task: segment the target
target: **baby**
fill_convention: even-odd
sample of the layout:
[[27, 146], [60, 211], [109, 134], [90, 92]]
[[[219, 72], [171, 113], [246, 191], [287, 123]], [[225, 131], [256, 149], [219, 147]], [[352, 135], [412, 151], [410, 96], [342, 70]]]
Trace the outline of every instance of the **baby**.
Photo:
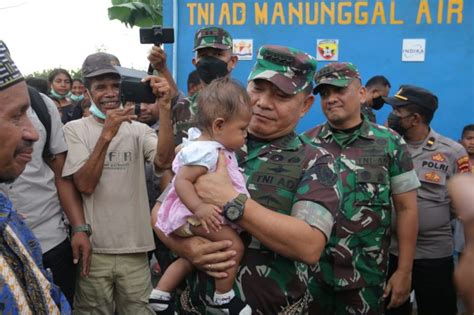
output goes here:
[[[173, 235], [181, 237], [200, 236], [213, 241], [232, 240], [231, 250], [236, 251], [236, 265], [226, 270], [228, 277], [224, 279], [215, 279], [214, 307], [222, 310], [229, 314], [251, 314], [251, 308], [236, 296], [232, 288], [244, 249], [241, 239], [235, 230], [240, 230], [237, 226], [224, 222], [221, 211], [217, 206], [203, 202], [196, 193], [194, 184], [201, 175], [215, 171], [220, 149], [224, 150], [227, 168], [233, 184], [237, 191], [248, 195], [244, 178], [238, 167], [236, 157], [234, 152], [242, 147], [246, 141], [247, 129], [251, 116], [251, 110], [250, 99], [245, 89], [236, 81], [226, 78], [215, 80], [200, 92], [197, 101], [196, 128], [191, 128], [188, 132], [188, 139], [184, 139], [182, 147], [173, 162], [173, 170], [176, 175], [172, 183], [172, 187], [164, 201], [158, 213], [158, 221], [156, 226], [167, 235]], [[193, 269], [192, 263], [183, 258], [179, 258], [169, 266], [150, 296], [150, 305], [159, 314], [173, 314], [174, 310], [171, 301], [171, 293]]]

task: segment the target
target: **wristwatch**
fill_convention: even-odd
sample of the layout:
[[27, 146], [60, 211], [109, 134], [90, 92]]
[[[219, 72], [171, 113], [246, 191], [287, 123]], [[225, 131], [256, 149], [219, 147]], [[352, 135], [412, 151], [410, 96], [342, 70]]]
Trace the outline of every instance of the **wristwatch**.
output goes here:
[[78, 226], [72, 227], [72, 234], [74, 234], [78, 232], [85, 232], [89, 237], [92, 233], [92, 230], [90, 224], [83, 224]]
[[236, 222], [237, 221], [242, 217], [244, 213], [245, 203], [249, 197], [245, 194], [241, 193], [235, 198], [224, 205], [223, 212], [224, 217], [228, 220], [232, 222]]

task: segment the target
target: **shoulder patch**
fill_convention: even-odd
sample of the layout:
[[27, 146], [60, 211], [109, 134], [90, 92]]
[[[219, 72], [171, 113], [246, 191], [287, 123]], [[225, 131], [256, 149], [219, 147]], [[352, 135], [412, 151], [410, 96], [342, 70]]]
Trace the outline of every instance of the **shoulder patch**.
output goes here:
[[456, 161], [459, 173], [469, 173], [470, 171], [469, 160], [468, 156], [464, 156], [462, 157]]
[[329, 166], [320, 164], [315, 166], [315, 172], [317, 176], [317, 180], [322, 184], [325, 186], [333, 186], [336, 184], [338, 177], [336, 173], [329, 167]]

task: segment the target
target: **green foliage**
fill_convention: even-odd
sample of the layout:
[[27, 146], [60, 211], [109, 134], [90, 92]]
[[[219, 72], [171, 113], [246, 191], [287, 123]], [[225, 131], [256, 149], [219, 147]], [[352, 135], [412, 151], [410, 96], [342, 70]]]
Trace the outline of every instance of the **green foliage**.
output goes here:
[[122, 22], [128, 27], [138, 26], [139, 27], [149, 27], [153, 25], [162, 25], [162, 18], [163, 20], [162, 11], [163, 7], [162, 4], [162, 0], [112, 0], [112, 7], [108, 8], [109, 19], [116, 19]]
[[[55, 69], [45, 69], [41, 71], [36, 71], [30, 74], [26, 75], [26, 78], [33, 77], [38, 77], [43, 78], [47, 80], [50, 72], [54, 70]], [[80, 79], [82, 78], [82, 74], [81, 69], [74, 69], [68, 70], [66, 69], [74, 80], [75, 79], [77, 78]]]

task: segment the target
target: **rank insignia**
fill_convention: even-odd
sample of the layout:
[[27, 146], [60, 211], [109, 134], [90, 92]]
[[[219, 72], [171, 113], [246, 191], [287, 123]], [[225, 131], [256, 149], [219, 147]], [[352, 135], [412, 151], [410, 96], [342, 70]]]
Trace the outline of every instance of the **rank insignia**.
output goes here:
[[441, 179], [441, 177], [435, 172], [429, 172], [424, 175], [425, 180], [431, 181], [432, 182], [439, 183]]
[[432, 157], [432, 160], [435, 161], [440, 162], [444, 162], [445, 160], [445, 158], [443, 154], [441, 153], [436, 153], [438, 154], [434, 154]]
[[457, 160], [458, 171], [461, 173], [468, 173], [469, 171], [469, 160], [468, 156], [464, 156]]

